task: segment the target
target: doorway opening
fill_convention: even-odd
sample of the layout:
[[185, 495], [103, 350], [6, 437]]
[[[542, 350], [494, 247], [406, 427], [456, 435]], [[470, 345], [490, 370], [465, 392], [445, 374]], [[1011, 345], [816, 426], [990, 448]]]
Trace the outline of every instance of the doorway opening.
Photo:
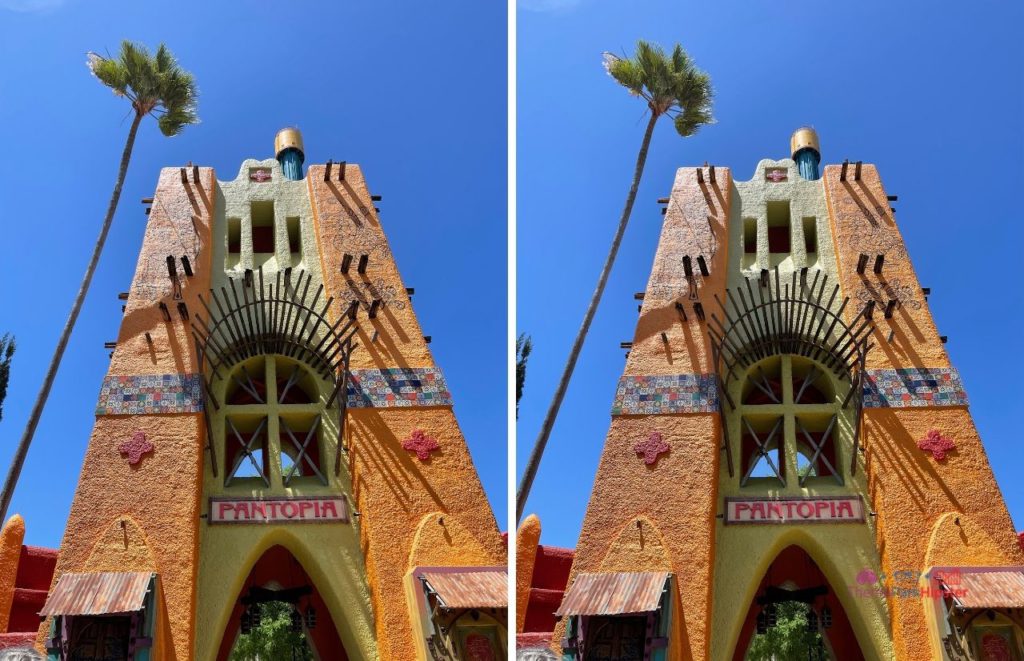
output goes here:
[[267, 659], [290, 661], [347, 660], [347, 656], [336, 627], [318, 589], [296, 558], [284, 547], [277, 545], [268, 549], [254, 565], [239, 594], [221, 642], [217, 661], [251, 661]]
[[795, 658], [817, 661], [861, 661], [865, 659], [846, 613], [823, 573], [811, 557], [801, 547], [793, 545], [783, 549], [768, 568], [749, 607], [733, 656], [733, 661], [760, 661]]

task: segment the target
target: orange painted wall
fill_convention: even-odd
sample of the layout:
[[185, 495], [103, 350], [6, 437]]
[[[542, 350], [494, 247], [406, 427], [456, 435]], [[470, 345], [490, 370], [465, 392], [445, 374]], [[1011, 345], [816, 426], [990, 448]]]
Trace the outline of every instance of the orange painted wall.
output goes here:
[[[924, 571], [935, 565], [1021, 565], [1024, 557], [983, 446], [967, 406], [915, 408], [869, 408], [864, 411], [862, 431], [872, 508], [877, 512], [878, 538], [885, 573], [891, 576], [894, 571]], [[840, 166], [826, 166], [824, 177], [844, 294], [853, 297], [863, 288], [878, 291], [888, 283], [920, 305], [903, 304], [889, 321], [878, 310], [875, 314], [874, 348], [868, 358], [868, 369], [894, 369], [916, 367], [946, 367], [950, 364], [898, 230], [895, 225], [876, 167], [865, 163], [860, 181], [854, 181], [852, 165], [845, 183], [840, 181]], [[932, 651], [922, 600], [889, 597], [893, 638], [897, 659], [931, 659]], [[955, 441], [957, 451], [938, 462], [916, 445], [932, 428]], [[864, 276], [856, 274], [857, 255], [862, 252], [872, 259]], [[886, 254], [882, 275], [873, 274], [871, 268], [876, 253]], [[955, 533], [950, 531], [949, 518], [962, 520]], [[848, 319], [859, 313], [864, 304], [848, 309]], [[894, 343], [886, 342], [890, 329], [894, 331]]]
[[[577, 547], [569, 585], [580, 572], [669, 570], [677, 577], [670, 652], [672, 659], [705, 659], [709, 651], [715, 518], [717, 505], [720, 426], [718, 414], [695, 413], [666, 415], [620, 415], [612, 418]], [[716, 183], [711, 185], [708, 169], [704, 169], [704, 184], [697, 184], [696, 168], [678, 169], [625, 373], [640, 375], [714, 372], [707, 325], [713, 312], [722, 317], [714, 296], [724, 301], [727, 256], [725, 239], [731, 192], [731, 174], [728, 168], [716, 168]], [[645, 465], [632, 447], [654, 432], [659, 432], [672, 449], [652, 466]], [[689, 299], [681, 256], [691, 255], [695, 276], [701, 283], [696, 294], [706, 313], [707, 322], [699, 322]], [[709, 278], [700, 277], [695, 256], [704, 255], [709, 267]], [[635, 544], [617, 543], [620, 534], [642, 531]], [[639, 537], [664, 540], [656, 554]], [[552, 642], [556, 648], [565, 630], [565, 618], [559, 624]], [[674, 305], [677, 299], [685, 304], [687, 319], [684, 323]], [[636, 528], [639, 516], [647, 522]]]
[[0, 533], [0, 633], [7, 632], [16, 584], [17, 571], [20, 558], [25, 531], [25, 523], [20, 515], [15, 514], [8, 519]]
[[[194, 633], [193, 622], [203, 449], [206, 442], [201, 413], [97, 417], [86, 455], [58, 559], [54, 582], [66, 572], [154, 570], [160, 574], [161, 587], [155, 659], [191, 659]], [[187, 279], [178, 265], [184, 300], [192, 314], [201, 309], [197, 296], [209, 287], [210, 223], [215, 177], [211, 168], [200, 168], [200, 185], [193, 184], [191, 168], [187, 187], [182, 184], [178, 167], [162, 169], [123, 320], [108, 375], [178, 374], [199, 372], [188, 323], [182, 321], [177, 312], [165, 261], [167, 255], [188, 255], [196, 275]], [[140, 430], [156, 448], [131, 467], [117, 447]], [[165, 323], [156, 303], [166, 301], [173, 319]], [[99, 384], [83, 384], [83, 396], [95, 396]], [[41, 624], [38, 642], [42, 646], [50, 623]], [[152, 345], [144, 338], [150, 332]]]
[[[728, 168], [716, 168], [716, 184], [710, 184], [708, 169], [704, 168], [704, 184], [697, 184], [696, 168], [680, 168], [677, 172], [634, 337], [624, 373], [642, 375], [697, 373], [714, 373], [708, 329], [712, 313], [722, 320], [722, 313], [715, 296], [724, 302], [727, 283], [727, 225], [733, 192], [731, 173]], [[697, 301], [702, 303], [708, 322], [699, 322], [689, 297], [682, 261], [684, 255], [691, 255], [697, 286]], [[707, 261], [710, 276], [706, 278], [700, 275], [696, 260], [697, 255], [703, 255]], [[674, 305], [677, 300], [684, 304], [688, 321], [683, 322]], [[667, 346], [661, 336], [663, 331], [668, 337]]]
[[[386, 659], [415, 659], [418, 651], [402, 581], [415, 564], [486, 566], [504, 565], [507, 559], [504, 545], [451, 407], [370, 408], [349, 409], [346, 432], [357, 512], [361, 512], [361, 536], [371, 590], [380, 657]], [[343, 314], [354, 292], [393, 291], [393, 300], [405, 303], [384, 305], [374, 320], [368, 319], [365, 308], [359, 311], [358, 349], [353, 353], [351, 368], [430, 367], [434, 364], [388, 246], [359, 166], [347, 164], [344, 181], [337, 181], [337, 166], [331, 182], [323, 182], [325, 165], [311, 165], [306, 172], [319, 245], [339, 247], [335, 250], [321, 250], [321, 262], [326, 294], [335, 297], [332, 313]], [[425, 518], [440, 512], [455, 534], [435, 538], [445, 552], [417, 550], [413, 541]], [[400, 446], [418, 428], [441, 445], [425, 463]], [[345, 251], [356, 256], [348, 276], [340, 273], [340, 264]], [[366, 277], [355, 273], [359, 254], [369, 254]]]
[[[874, 332], [870, 340], [876, 345], [868, 355], [867, 369], [886, 369], [910, 367], [949, 367], [949, 360], [921, 291], [921, 287], [890, 207], [876, 167], [870, 164], [863, 164], [861, 181], [854, 181], [852, 165], [845, 182], [840, 181], [841, 166], [829, 165], [824, 168], [823, 179], [830, 216], [837, 261], [843, 294], [852, 299], [844, 314], [848, 324], [863, 310], [864, 302], [857, 295], [862, 291], [877, 294]], [[881, 308], [893, 288], [906, 295], [907, 301], [898, 307], [892, 319], [884, 320]], [[863, 275], [856, 274], [859, 253], [868, 254], [870, 262]], [[875, 255], [883, 253], [885, 257], [882, 274], [873, 274]], [[886, 342], [890, 329], [894, 331], [894, 342]]]
[[533, 578], [534, 567], [541, 533], [541, 524], [539, 518], [532, 513], [524, 519], [516, 534], [516, 633], [524, 632], [524, 626]]

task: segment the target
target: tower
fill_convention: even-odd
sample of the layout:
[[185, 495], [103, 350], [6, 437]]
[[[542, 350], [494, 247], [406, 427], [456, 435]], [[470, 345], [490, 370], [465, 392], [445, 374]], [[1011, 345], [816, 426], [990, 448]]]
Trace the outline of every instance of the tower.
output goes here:
[[634, 337], [612, 406], [612, 418], [582, 529], [554, 641], [571, 658], [742, 660], [754, 636], [775, 626], [785, 609], [797, 608], [825, 659], [946, 659], [1021, 658], [1024, 629], [1017, 608], [1024, 607], [1024, 559], [969, 411], [964, 387], [943, 346], [909, 257], [876, 167], [860, 162], [826, 166], [821, 173], [817, 133], [804, 127], [791, 139], [792, 159], [759, 161], [749, 181], [736, 181], [727, 167], [685, 167], [677, 171]]
[[454, 415], [447, 385], [428, 349], [391, 252], [362, 170], [346, 162], [310, 166], [303, 175], [304, 145], [298, 129], [284, 129], [275, 140], [275, 159], [245, 160], [234, 179], [220, 181], [211, 167], [169, 167], [161, 171], [115, 350], [101, 390], [93, 429], [38, 637], [54, 659], [102, 657], [101, 646], [128, 659], [227, 659], [238, 636], [259, 625], [265, 603], [284, 604], [292, 625], [323, 659], [499, 658], [505, 648], [505, 548]]

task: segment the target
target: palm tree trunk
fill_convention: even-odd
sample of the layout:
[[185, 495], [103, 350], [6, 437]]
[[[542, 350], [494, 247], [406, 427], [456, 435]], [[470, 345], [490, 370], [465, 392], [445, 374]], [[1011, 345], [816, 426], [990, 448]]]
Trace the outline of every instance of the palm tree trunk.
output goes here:
[[136, 111], [125, 145], [116, 182], [101, 230], [72, 308], [50, 363], [27, 424], [6, 477], [0, 497], [0, 524], [6, 519], [7, 511], [26, 456], [68, 342], [86, 296], [115, 213], [128, 167], [137, 131], [143, 116]]
[[516, 504], [517, 508], [516, 519], [517, 523], [521, 520], [530, 491], [544, 450], [558, 413], [584, 342], [600, 301], [627, 226], [643, 172], [651, 138], [658, 116], [652, 111], [638, 155], [631, 185], [619, 223], [597, 284], [574, 342], [557, 388], [527, 463], [526, 468], [517, 492]]

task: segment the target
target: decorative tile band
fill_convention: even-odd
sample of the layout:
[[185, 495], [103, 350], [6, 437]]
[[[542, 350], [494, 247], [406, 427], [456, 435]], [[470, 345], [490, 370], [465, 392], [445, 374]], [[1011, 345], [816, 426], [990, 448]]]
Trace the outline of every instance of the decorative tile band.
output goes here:
[[619, 381], [611, 415], [640, 414], [708, 413], [718, 411], [717, 378], [714, 374], [690, 374], [672, 375], [624, 375]]
[[868, 408], [893, 407], [964, 406], [969, 403], [958, 371], [954, 368], [905, 368], [898, 369], [868, 370], [863, 388], [863, 407]]
[[200, 374], [165, 374], [163, 375], [123, 375], [107, 376], [103, 382], [95, 415], [195, 413], [203, 411], [203, 403]]
[[347, 390], [347, 406], [353, 408], [386, 407], [441, 406], [451, 406], [453, 402], [443, 375], [438, 368], [388, 368], [384, 369], [360, 369], [352, 370]]

